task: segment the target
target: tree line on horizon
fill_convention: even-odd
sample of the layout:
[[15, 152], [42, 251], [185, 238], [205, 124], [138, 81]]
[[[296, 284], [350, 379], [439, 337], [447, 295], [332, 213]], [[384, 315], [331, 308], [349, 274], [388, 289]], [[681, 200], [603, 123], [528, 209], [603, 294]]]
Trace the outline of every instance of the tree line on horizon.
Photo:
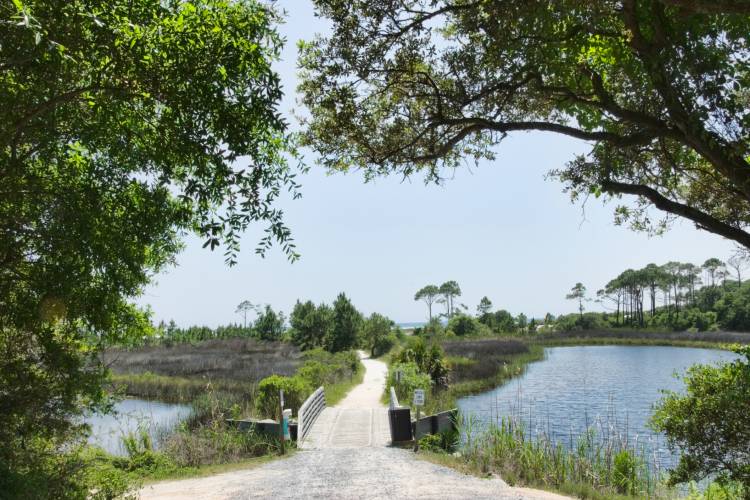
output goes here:
[[[583, 328], [603, 326], [597, 319], [603, 320], [607, 326], [650, 327], [667, 328], [681, 330], [694, 329], [703, 331], [713, 329], [745, 330], [750, 329], [750, 297], [741, 275], [750, 262], [750, 254], [744, 249], [738, 248], [725, 262], [713, 256], [700, 264], [672, 261], [659, 265], [652, 263], [640, 269], [626, 269], [597, 291], [595, 299], [588, 297], [586, 287], [580, 283], [576, 284], [566, 298], [577, 301], [579, 309], [578, 319], [573, 326]], [[595, 312], [584, 315], [584, 304], [592, 300], [606, 308], [604, 313]]]
[[[269, 305], [256, 305], [247, 300], [242, 301], [234, 311], [243, 316], [243, 324], [232, 323], [214, 328], [206, 326], [191, 326], [181, 329], [172, 319], [168, 324], [162, 321], [155, 327], [144, 325], [144, 335], [132, 339], [126, 346], [135, 347], [146, 345], [169, 345], [175, 343], [195, 343], [209, 340], [233, 338], [252, 338], [265, 341], [290, 341], [304, 350], [320, 348], [333, 353], [358, 348], [366, 348], [374, 355], [388, 351], [396, 342], [398, 331], [394, 321], [376, 312], [367, 317], [357, 309], [346, 294], [341, 292], [331, 304], [322, 303], [317, 305], [311, 301], [297, 301], [288, 317], [281, 311], [276, 311]], [[256, 313], [255, 319], [247, 320], [250, 313]]]

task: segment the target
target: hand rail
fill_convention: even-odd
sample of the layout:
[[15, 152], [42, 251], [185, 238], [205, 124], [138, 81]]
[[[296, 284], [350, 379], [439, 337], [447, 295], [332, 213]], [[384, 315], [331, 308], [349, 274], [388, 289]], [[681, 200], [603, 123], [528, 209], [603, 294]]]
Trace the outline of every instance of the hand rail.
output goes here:
[[310, 395], [301, 406], [298, 412], [298, 433], [297, 440], [299, 445], [304, 440], [319, 415], [326, 406], [324, 387], [321, 386]]
[[389, 408], [392, 409], [398, 408], [400, 406], [398, 400], [395, 390], [393, 386], [391, 386], [390, 389], [390, 403]]

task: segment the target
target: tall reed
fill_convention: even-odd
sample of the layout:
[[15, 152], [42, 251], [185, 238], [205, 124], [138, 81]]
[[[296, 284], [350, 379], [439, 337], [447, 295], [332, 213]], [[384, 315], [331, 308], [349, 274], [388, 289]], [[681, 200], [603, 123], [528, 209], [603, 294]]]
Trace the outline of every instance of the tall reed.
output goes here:
[[598, 435], [603, 430], [592, 427], [577, 437], [572, 437], [567, 446], [550, 438], [546, 432], [539, 432], [532, 438], [521, 418], [504, 416], [485, 424], [473, 416], [460, 415], [458, 424], [462, 437], [461, 451], [465, 460], [482, 472], [496, 472], [509, 482], [550, 488], [582, 494], [587, 497], [602, 495], [606, 497], [617, 495], [654, 498], [659, 487], [658, 471], [649, 464], [647, 448], [630, 442], [620, 434]]

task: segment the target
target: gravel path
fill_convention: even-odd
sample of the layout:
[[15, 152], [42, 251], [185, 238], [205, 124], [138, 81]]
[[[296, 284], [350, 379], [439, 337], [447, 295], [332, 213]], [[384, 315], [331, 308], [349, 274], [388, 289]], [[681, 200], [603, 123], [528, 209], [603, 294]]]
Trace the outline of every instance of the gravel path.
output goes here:
[[457, 499], [462, 498], [485, 499], [533, 499], [546, 500], [567, 498], [542, 491], [510, 487], [501, 479], [483, 479], [463, 474], [452, 469], [417, 459], [411, 451], [388, 447], [387, 410], [380, 402], [387, 371], [385, 363], [364, 358], [363, 363], [367, 370], [362, 384], [358, 385], [335, 407], [326, 409], [318, 419], [302, 449], [289, 458], [277, 460], [252, 469], [230, 472], [209, 477], [157, 483], [140, 490], [140, 498], [157, 500], [186, 499], [225, 499], [240, 500], [254, 498], [292, 499], [302, 498], [321, 499]]

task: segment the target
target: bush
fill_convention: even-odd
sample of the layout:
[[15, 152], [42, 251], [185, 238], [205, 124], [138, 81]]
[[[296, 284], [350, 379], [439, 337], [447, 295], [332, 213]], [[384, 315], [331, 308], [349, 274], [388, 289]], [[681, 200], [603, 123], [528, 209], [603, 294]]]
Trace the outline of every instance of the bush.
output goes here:
[[605, 329], [608, 327], [608, 323], [603, 314], [590, 312], [583, 315], [575, 314], [561, 315], [556, 321], [556, 329], [563, 332], [587, 330], [600, 329]]
[[462, 314], [459, 314], [450, 319], [448, 323], [447, 329], [458, 336], [469, 336], [478, 334], [480, 330], [480, 323], [474, 318], [470, 316]]
[[259, 383], [256, 404], [256, 409], [260, 415], [271, 418], [278, 418], [279, 408], [280, 405], [279, 394], [280, 389], [284, 391], [285, 408], [291, 408], [294, 414], [296, 415], [301, 405], [313, 390], [310, 383], [299, 376], [287, 377], [273, 375], [264, 379]]
[[654, 429], [666, 434], [667, 442], [671, 449], [680, 449], [682, 454], [678, 465], [670, 477], [670, 483], [676, 484], [693, 480], [700, 480], [709, 475], [714, 475], [719, 482], [735, 481], [744, 485], [746, 490], [750, 490], [750, 465], [747, 460], [750, 447], [750, 384], [750, 345], [734, 349], [743, 357], [733, 362], [720, 365], [695, 365], [689, 368], [685, 379], [686, 393], [667, 392], [665, 398], [657, 404], [651, 423]]
[[[398, 398], [401, 404], [410, 405], [412, 398], [415, 389], [422, 389], [428, 392], [432, 384], [430, 376], [421, 372], [416, 364], [412, 362], [406, 363], [396, 363], [390, 366], [387, 387], [394, 387]], [[399, 383], [396, 375], [398, 371], [403, 372]]]
[[690, 308], [676, 312], [661, 310], [649, 321], [649, 326], [653, 327], [670, 329], [674, 331], [688, 331], [699, 332], [717, 330], [717, 314], [713, 311], [702, 311], [697, 308]]
[[419, 449], [436, 453], [454, 452], [459, 442], [459, 436], [457, 430], [450, 430], [435, 434], [430, 434], [422, 437], [419, 441]]
[[615, 455], [614, 460], [613, 481], [616, 488], [620, 494], [633, 495], [637, 493], [637, 475], [639, 464], [637, 458], [631, 451], [625, 449], [620, 451]]
[[163, 452], [177, 465], [181, 467], [197, 467], [202, 465], [231, 463], [247, 458], [260, 456], [275, 452], [278, 448], [279, 444], [275, 438], [261, 433], [242, 431], [229, 427], [222, 421], [216, 421], [210, 424], [191, 431], [184, 430], [175, 432], [169, 436], [163, 446]]
[[389, 352], [394, 346], [398, 344], [398, 339], [394, 333], [389, 334], [384, 336], [378, 337], [374, 344], [372, 352], [376, 358], [377, 357]]
[[423, 339], [419, 338], [414, 338], [408, 342], [408, 346], [399, 353], [395, 358], [397, 362], [406, 363], [415, 363], [419, 371], [429, 375], [434, 384], [440, 387], [444, 387], [448, 385], [448, 378], [449, 368], [442, 348], [437, 344], [432, 344], [428, 349]]

